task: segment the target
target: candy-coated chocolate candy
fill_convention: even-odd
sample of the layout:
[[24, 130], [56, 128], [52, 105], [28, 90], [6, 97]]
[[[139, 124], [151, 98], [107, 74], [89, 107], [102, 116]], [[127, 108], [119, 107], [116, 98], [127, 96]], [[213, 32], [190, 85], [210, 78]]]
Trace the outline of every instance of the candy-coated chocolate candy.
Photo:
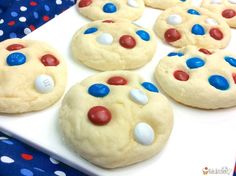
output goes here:
[[180, 52], [172, 52], [167, 55], [167, 56], [171, 57], [176, 56], [180, 57], [184, 56], [184, 53]]
[[201, 67], [205, 65], [205, 61], [200, 58], [196, 57], [195, 57], [188, 59], [186, 62], [187, 66], [191, 69], [193, 69]]
[[106, 125], [110, 121], [112, 117], [111, 113], [106, 107], [102, 106], [95, 106], [91, 108], [88, 112], [88, 117], [91, 122], [95, 125]]
[[183, 71], [179, 70], [178, 70], [173, 73], [173, 74], [175, 78], [176, 79], [180, 81], [187, 81], [189, 78], [189, 74]]
[[198, 35], [205, 35], [205, 31], [204, 27], [199, 24], [195, 24], [192, 28], [191, 31], [193, 34]]
[[154, 141], [155, 137], [155, 133], [152, 127], [148, 124], [144, 122], [140, 122], [135, 126], [134, 131], [134, 137], [137, 142], [143, 145], [151, 145]]
[[229, 88], [229, 84], [227, 80], [227, 79], [220, 75], [213, 75], [211, 76], [210, 76], [208, 80], [210, 84], [211, 85], [217, 89], [222, 90], [227, 90]]
[[105, 23], [114, 23], [114, 21], [112, 20], [105, 20], [101, 22]]
[[9, 51], [13, 51], [18, 50], [25, 48], [25, 46], [21, 44], [11, 44], [13, 45], [9, 45], [6, 49]]
[[223, 2], [220, 0], [211, 0], [211, 4], [221, 4]]
[[170, 15], [167, 19], [167, 23], [171, 25], [177, 25], [182, 23], [182, 17], [181, 16], [177, 14], [172, 14], [174, 15]]
[[234, 81], [235, 85], [236, 83], [236, 73], [232, 73], [232, 77]]
[[88, 92], [89, 94], [95, 97], [104, 97], [108, 95], [110, 91], [109, 87], [104, 84], [103, 84], [97, 83], [99, 84], [94, 84], [89, 87]]
[[134, 48], [136, 45], [136, 41], [132, 36], [128, 35], [124, 35], [120, 37], [119, 42], [121, 46], [125, 48], [130, 49]]
[[104, 45], [108, 45], [112, 44], [113, 40], [113, 38], [111, 34], [109, 33], [103, 33], [99, 35], [96, 39], [97, 42]]
[[142, 91], [138, 89], [132, 89], [130, 92], [130, 96], [133, 101], [139, 104], [144, 105], [148, 103], [148, 98], [146, 94]]
[[202, 48], [200, 49], [199, 50], [199, 51], [205, 54], [210, 55], [212, 54], [209, 50]]
[[56, 66], [60, 63], [58, 59], [54, 56], [50, 54], [47, 54], [41, 57], [41, 61], [44, 65], [45, 66]]
[[26, 61], [26, 57], [23, 53], [15, 52], [16, 53], [12, 53], [9, 55], [8, 56], [6, 60], [7, 64], [10, 66], [15, 66], [24, 64]]
[[88, 28], [84, 33], [85, 34], [90, 34], [95, 33], [98, 29], [95, 27], [90, 27], [92, 28]]
[[140, 30], [136, 31], [136, 33], [141, 39], [145, 41], [149, 41], [150, 40], [150, 36], [149, 33], [143, 30]]
[[113, 85], [126, 85], [128, 81], [124, 78], [120, 76], [114, 76], [110, 78], [109, 78], [107, 82], [108, 84]]
[[224, 58], [226, 62], [228, 62], [231, 66], [236, 67], [236, 59], [232, 57], [228, 56], [225, 56]]
[[206, 18], [205, 21], [206, 23], [213, 26], [217, 26], [218, 24], [218, 22], [214, 19], [210, 18]]
[[180, 39], [181, 37], [181, 35], [179, 31], [173, 28], [169, 29], [165, 32], [164, 36], [166, 41], [167, 42], [174, 42]]
[[42, 74], [43, 75], [40, 75], [36, 78], [34, 83], [35, 87], [35, 89], [40, 93], [44, 93], [42, 94], [48, 93], [52, 91], [54, 87], [54, 81], [51, 76]]
[[217, 28], [212, 28], [209, 33], [210, 33], [210, 36], [216, 40], [222, 40], [223, 38], [224, 37], [222, 32]]
[[89, 6], [92, 2], [92, 0], [80, 0], [79, 4], [78, 5], [79, 8], [81, 8]]
[[193, 9], [189, 9], [187, 12], [192, 15], [201, 15], [198, 11]]
[[146, 89], [149, 91], [154, 92], [159, 92], [158, 88], [153, 84], [149, 82], [143, 82], [141, 85]]
[[116, 8], [115, 4], [111, 3], [106, 3], [103, 7], [103, 11], [106, 13], [115, 13], [117, 10], [117, 6]]
[[127, 3], [130, 7], [137, 8], [139, 7], [139, 5], [137, 1], [135, 0], [128, 0]]
[[222, 16], [225, 18], [232, 18], [236, 15], [236, 11], [232, 9], [226, 9], [222, 12]]

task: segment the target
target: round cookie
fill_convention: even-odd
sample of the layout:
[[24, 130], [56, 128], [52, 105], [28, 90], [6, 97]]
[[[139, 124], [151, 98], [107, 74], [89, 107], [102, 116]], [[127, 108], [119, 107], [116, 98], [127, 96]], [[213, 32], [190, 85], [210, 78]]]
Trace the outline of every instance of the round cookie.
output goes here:
[[236, 1], [234, 0], [203, 0], [201, 6], [223, 17], [225, 20], [231, 27], [236, 28]]
[[164, 9], [165, 9], [178, 5], [191, 5], [192, 1], [193, 0], [144, 0], [146, 6], [149, 6], [153, 8]]
[[144, 4], [143, 0], [109, 0], [111, 1], [103, 0], [78, 0], [77, 2], [77, 6], [80, 13], [81, 14], [86, 17], [92, 20], [100, 20], [109, 18], [113, 19], [122, 18], [130, 20], [136, 20], [140, 18], [143, 13], [144, 9]]
[[170, 96], [177, 101], [186, 105], [199, 108], [206, 109], [212, 109], [225, 108], [229, 107], [236, 106], [236, 55], [226, 51], [222, 50], [210, 51], [206, 49], [202, 48], [197, 48], [194, 46], [188, 46], [173, 52], [169, 53], [166, 57], [161, 60], [156, 68], [155, 75], [156, 79], [163, 90]]
[[145, 29], [126, 20], [117, 19], [115, 20], [108, 20], [98, 21], [92, 22], [84, 26], [77, 31], [73, 37], [71, 46], [72, 50], [73, 57], [78, 60], [85, 65], [94, 69], [103, 71], [106, 70], [132, 69], [140, 67], [144, 65], [149, 61], [150, 61], [154, 54], [156, 49], [156, 39], [154, 34], [151, 30]]
[[57, 101], [61, 97], [63, 93], [65, 88], [66, 78], [66, 67], [65, 63], [62, 58], [57, 51], [47, 44], [42, 42], [30, 40], [14, 39], [10, 39], [0, 43], [0, 51], [1, 55], [0, 66], [0, 112], [5, 113], [20, 113], [41, 110], [48, 107]]
[[226, 22], [219, 16], [203, 8], [191, 7], [184, 7], [178, 6], [176, 7], [170, 8], [164, 11], [158, 18], [155, 24], [154, 29], [158, 36], [164, 41], [173, 46], [178, 47], [182, 47], [188, 45], [195, 45], [199, 47], [210, 48], [217, 49], [226, 47], [230, 40], [231, 34], [230, 28]]
[[65, 96], [60, 111], [59, 123], [67, 142], [72, 146], [74, 150], [87, 160], [103, 168], [112, 168], [121, 167], [139, 162], [147, 159], [158, 153], [164, 146], [168, 139], [172, 129], [173, 121], [172, 109], [168, 101], [158, 90], [152, 83], [144, 82], [139, 76], [132, 72], [128, 71], [108, 71], [90, 77], [72, 87]]

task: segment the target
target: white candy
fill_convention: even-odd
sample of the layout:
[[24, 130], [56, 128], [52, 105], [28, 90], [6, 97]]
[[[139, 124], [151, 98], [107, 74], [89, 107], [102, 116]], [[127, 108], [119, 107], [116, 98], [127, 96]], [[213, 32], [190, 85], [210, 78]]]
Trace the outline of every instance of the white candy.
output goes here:
[[54, 87], [54, 82], [51, 76], [45, 75], [41, 75], [37, 77], [35, 81], [35, 87], [38, 92], [43, 93], [48, 93], [52, 91]]
[[134, 130], [134, 132], [135, 140], [139, 143], [143, 145], [151, 145], [153, 143], [155, 136], [154, 130], [153, 129], [149, 124], [142, 122], [141, 122], [137, 124]]
[[98, 43], [105, 45], [109, 45], [112, 44], [113, 40], [113, 38], [111, 34], [107, 33], [102, 33], [104, 34], [99, 35], [96, 39]]
[[206, 20], [205, 18], [205, 22], [210, 25], [214, 26], [218, 25], [217, 21], [211, 18], [207, 18]]
[[138, 89], [134, 89], [130, 91], [130, 96], [133, 101], [139, 104], [140, 104], [144, 105], [148, 103], [148, 98], [146, 94], [140, 90]]
[[221, 0], [211, 0], [211, 4], [221, 4], [222, 3]]
[[14, 163], [14, 160], [11, 158], [7, 156], [3, 156], [0, 158], [1, 162], [6, 163]]
[[167, 23], [171, 25], [177, 25], [182, 23], [182, 17], [180, 15], [174, 14], [172, 15], [170, 15], [167, 19]]
[[128, 0], [127, 4], [131, 7], [138, 8], [139, 6], [136, 0]]
[[228, 0], [230, 3], [235, 4], [236, 4], [236, 0]]

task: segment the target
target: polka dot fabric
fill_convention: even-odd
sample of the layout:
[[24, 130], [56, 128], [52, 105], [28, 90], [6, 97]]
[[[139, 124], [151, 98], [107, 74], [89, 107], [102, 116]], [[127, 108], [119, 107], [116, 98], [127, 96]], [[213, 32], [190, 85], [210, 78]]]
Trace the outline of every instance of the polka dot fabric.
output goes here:
[[75, 4], [75, 0], [1, 0], [0, 3], [0, 41], [11, 38], [21, 38], [30, 33], [39, 27], [70, 7]]
[[8, 176], [12, 175], [13, 176], [86, 176], [86, 174], [69, 167], [47, 155], [38, 151], [37, 150], [22, 143], [0, 132], [0, 175]]

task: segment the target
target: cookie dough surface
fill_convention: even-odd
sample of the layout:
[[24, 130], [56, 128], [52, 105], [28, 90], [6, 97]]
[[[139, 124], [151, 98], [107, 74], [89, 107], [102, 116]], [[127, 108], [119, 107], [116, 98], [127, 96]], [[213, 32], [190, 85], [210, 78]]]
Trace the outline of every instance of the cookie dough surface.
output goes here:
[[78, 0], [77, 5], [80, 14], [92, 20], [100, 20], [109, 18], [112, 19], [121, 18], [131, 20], [136, 20], [140, 18], [143, 13], [144, 9], [144, 4], [143, 0], [109, 0], [111, 1], [103, 0]]
[[41, 110], [48, 107], [57, 101], [61, 97], [63, 93], [65, 88], [66, 78], [66, 66], [62, 58], [57, 51], [47, 44], [42, 42], [30, 40], [16, 39], [10, 39], [0, 43], [0, 53], [1, 57], [0, 64], [0, 112], [5, 113], [20, 113]]
[[193, 46], [187, 46], [187, 47], [180, 49], [170, 53], [164, 58], [160, 62], [156, 68], [155, 75], [157, 81], [162, 89], [171, 97], [177, 101], [186, 105], [199, 108], [206, 109], [214, 109], [231, 107], [236, 105], [236, 55], [227, 51], [223, 50], [208, 50], [201, 48], [200, 49]]
[[117, 19], [115, 20], [104, 20], [92, 22], [84, 26], [77, 31], [74, 35], [71, 45], [73, 57], [85, 65], [91, 68], [98, 70], [111, 70], [128, 69], [132, 69], [140, 67], [144, 65], [151, 60], [155, 52], [156, 48], [156, 39], [154, 34], [151, 30], [145, 29], [126, 20]]
[[144, 0], [145, 4], [145, 5], [155, 8], [161, 9], [165, 9], [178, 5], [191, 5], [192, 1], [193, 0]]
[[153, 84], [143, 81], [137, 74], [127, 71], [110, 71], [97, 74], [86, 79], [80, 83], [75, 85], [69, 90], [64, 99], [60, 111], [60, 116], [59, 121], [66, 140], [73, 148], [77, 152], [84, 158], [98, 166], [106, 168], [112, 168], [121, 167], [145, 160], [157, 154], [163, 147], [167, 141], [172, 128], [173, 118], [172, 110], [167, 99], [163, 96]]
[[236, 1], [234, 0], [203, 0], [201, 6], [223, 17], [224, 19], [231, 27], [236, 28]]
[[157, 35], [164, 41], [173, 46], [177, 47], [181, 47], [189, 45], [195, 45], [199, 47], [219, 49], [217, 48], [225, 48], [228, 44], [230, 40], [231, 34], [230, 29], [228, 25], [223, 19], [223, 18], [203, 8], [191, 7], [184, 7], [178, 6], [176, 7], [170, 8], [164, 11], [158, 18], [155, 24], [154, 29]]

